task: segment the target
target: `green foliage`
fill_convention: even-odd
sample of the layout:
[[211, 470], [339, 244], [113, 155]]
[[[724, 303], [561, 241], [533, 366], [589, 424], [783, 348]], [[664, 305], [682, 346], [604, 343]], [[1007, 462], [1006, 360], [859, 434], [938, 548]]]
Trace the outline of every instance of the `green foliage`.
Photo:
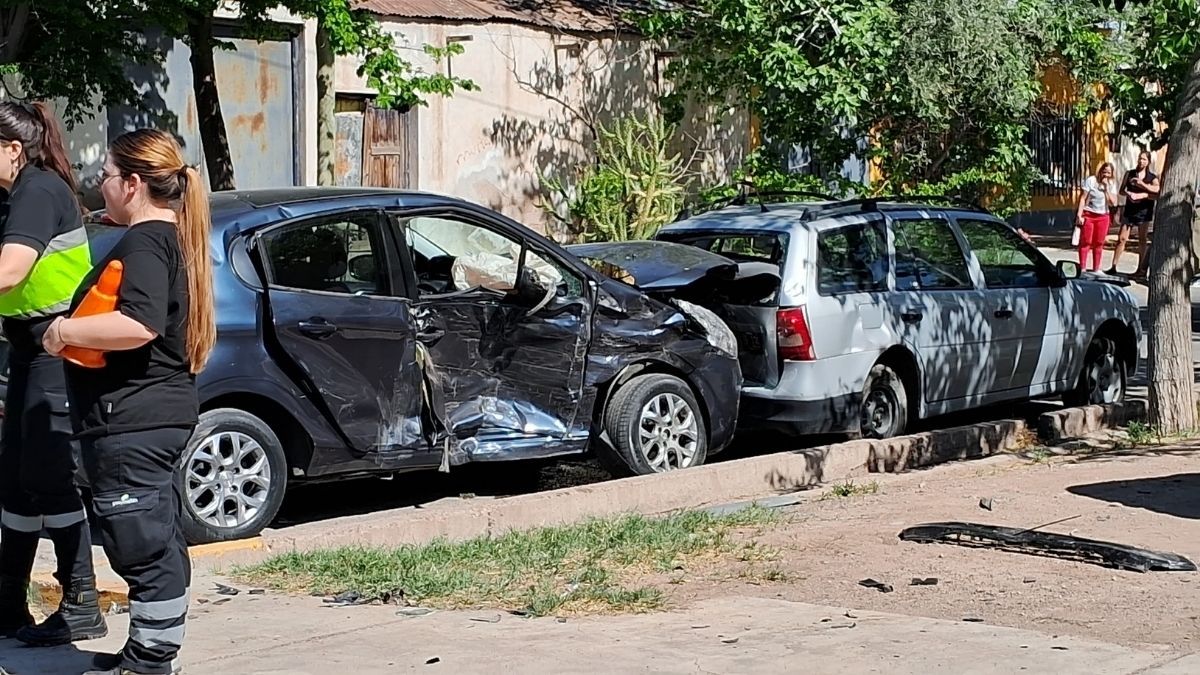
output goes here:
[[571, 232], [587, 241], [621, 241], [649, 239], [664, 225], [672, 221], [683, 207], [687, 180], [687, 169], [679, 154], [671, 151], [670, 144], [675, 130], [656, 116], [623, 118], [610, 126], [599, 125], [596, 149], [596, 164], [583, 169], [572, 189], [568, 183], [556, 177], [545, 177], [542, 182], [548, 198], [543, 208]]
[[[1110, 79], [1125, 58], [1126, 41], [1102, 35], [1095, 29], [1105, 10], [1084, 0], [1025, 0], [983, 3], [971, 0], [698, 0], [691, 8], [655, 13], [643, 20], [643, 28], [653, 36], [670, 41], [680, 54], [666, 72], [677, 84], [671, 109], [678, 111], [685, 96], [705, 102], [745, 101], [760, 121], [770, 148], [807, 147], [824, 164], [836, 166], [858, 152], [859, 139], [871, 138], [869, 157], [885, 178], [870, 188], [877, 193], [949, 193], [986, 202], [1003, 214], [1025, 207], [1031, 184], [1037, 178], [1024, 137], [1038, 105], [1043, 68], [1060, 64], [1087, 82]], [[1079, 113], [1100, 104], [1100, 94], [1084, 89]]]
[[[353, 9], [353, 0], [293, 0], [285, 4], [300, 14], [317, 18], [328, 35], [335, 54], [358, 57], [362, 61], [357, 73], [377, 92], [376, 105], [404, 110], [419, 105], [426, 105], [426, 100], [430, 95], [450, 96], [459, 90], [477, 92], [480, 88], [473, 80], [426, 72], [401, 55], [406, 47], [399, 44], [391, 33], [386, 32], [371, 13]], [[451, 43], [444, 47], [425, 44], [420, 51], [437, 63], [465, 52], [462, 43]]]
[[129, 63], [148, 63], [158, 57], [140, 43], [136, 31], [143, 8], [140, 3], [132, 0], [110, 0], [103, 2], [81, 2], [68, 0], [30, 1], [0, 0], [0, 74], [18, 76], [21, 93], [31, 99], [62, 99], [66, 102], [61, 116], [69, 125], [80, 122], [94, 114], [94, 97], [106, 104], [138, 104], [140, 96], [124, 70]]
[[1114, 15], [1119, 22], [1134, 55], [1122, 69], [1106, 80], [1123, 123], [1123, 131], [1132, 136], [1145, 138], [1149, 146], [1156, 149], [1166, 144], [1171, 130], [1160, 126], [1169, 124], [1191, 65], [1200, 54], [1200, 4], [1193, 0], [1146, 0], [1145, 2], [1128, 4], [1123, 11]]

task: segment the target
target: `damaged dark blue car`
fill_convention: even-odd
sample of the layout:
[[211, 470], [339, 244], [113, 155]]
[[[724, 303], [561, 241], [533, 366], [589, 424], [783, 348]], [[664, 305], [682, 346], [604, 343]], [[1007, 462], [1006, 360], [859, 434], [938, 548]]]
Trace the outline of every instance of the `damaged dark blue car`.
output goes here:
[[[581, 248], [578, 256], [495, 212], [451, 198], [389, 190], [291, 188], [213, 194], [213, 246], [219, 338], [207, 368], [198, 379], [203, 416], [180, 469], [188, 541], [198, 543], [252, 536], [272, 521], [289, 485], [315, 480], [452, 467], [470, 462], [533, 459], [595, 452], [610, 468], [626, 474], [646, 474], [698, 465], [728, 444], [735, 430], [741, 381], [735, 337], [716, 315], [697, 304], [737, 280], [737, 266], [724, 258], [678, 244], [644, 241], [622, 270], [610, 264], [615, 249]], [[97, 223], [90, 226], [93, 250], [98, 257], [114, 244], [122, 229]]]

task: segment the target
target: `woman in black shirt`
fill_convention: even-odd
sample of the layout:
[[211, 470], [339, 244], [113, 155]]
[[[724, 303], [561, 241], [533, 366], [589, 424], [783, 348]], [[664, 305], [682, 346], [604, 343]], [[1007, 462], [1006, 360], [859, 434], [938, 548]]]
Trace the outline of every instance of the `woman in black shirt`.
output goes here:
[[1145, 276], [1148, 262], [1147, 251], [1149, 230], [1154, 218], [1155, 204], [1160, 188], [1158, 176], [1151, 170], [1152, 158], [1150, 152], [1144, 150], [1140, 152], [1136, 168], [1126, 172], [1119, 193], [1127, 198], [1122, 209], [1118, 240], [1109, 274], [1117, 274], [1119, 261], [1125, 250], [1131, 231], [1134, 227], [1138, 228], [1139, 263], [1134, 275], [1137, 279]]
[[165, 132], [145, 129], [124, 134], [112, 142], [100, 181], [108, 217], [130, 227], [110, 254], [96, 265], [74, 298], [76, 307], [111, 259], [122, 261], [124, 269], [115, 312], [58, 320], [45, 332], [45, 350], [58, 354], [68, 345], [106, 351], [106, 366], [95, 370], [67, 364], [67, 377], [72, 412], [82, 443], [83, 463], [92, 487], [94, 508], [107, 557], [129, 586], [130, 635], [121, 654], [99, 656], [96, 673], [171, 673], [183, 638], [190, 579], [190, 562], [180, 523], [182, 504], [175, 479], [178, 463], [199, 417], [194, 375], [202, 369], [215, 341], [211, 262], [208, 251], [210, 226], [207, 194], [199, 172], [185, 164], [179, 145]]
[[[83, 503], [75, 482], [77, 445], [72, 439], [72, 426], [67, 407], [67, 387], [61, 362], [42, 349], [42, 335], [55, 318], [63, 315], [80, 282], [91, 266], [88, 242], [75, 189], [75, 180], [56, 123], [44, 104], [0, 103], [0, 184], [8, 194], [0, 226], [0, 314], [10, 347], [9, 376], [0, 460], [0, 637], [13, 636], [32, 645], [64, 644], [76, 640], [103, 637], [107, 632], [96, 594], [90, 535]], [[59, 610], [35, 627], [27, 607], [27, 588], [39, 538], [44, 530], [53, 542], [58, 565], [55, 574], [64, 589]]]

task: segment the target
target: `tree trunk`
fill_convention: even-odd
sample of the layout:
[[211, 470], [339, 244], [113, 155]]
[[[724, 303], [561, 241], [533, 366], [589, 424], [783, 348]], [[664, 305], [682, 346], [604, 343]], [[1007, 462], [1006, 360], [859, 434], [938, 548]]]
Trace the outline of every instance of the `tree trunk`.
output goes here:
[[221, 109], [216, 79], [214, 57], [215, 41], [213, 33], [213, 19], [211, 14], [195, 13], [189, 16], [188, 31], [194, 92], [198, 115], [198, 124], [211, 190], [215, 191], [235, 189], [235, 181], [226, 128]]
[[1197, 415], [1193, 386], [1191, 282], [1195, 271], [1196, 203], [1197, 189], [1200, 184], [1200, 53], [1197, 53], [1177, 105], [1162, 180], [1161, 196], [1157, 204], [1154, 227], [1154, 240], [1150, 250], [1149, 339], [1150, 422], [1161, 434], [1177, 434], [1196, 430]]
[[318, 19], [316, 35], [318, 113], [317, 118], [317, 185], [335, 185], [336, 121], [335, 111], [336, 97], [334, 83], [334, 70], [335, 56], [330, 37], [323, 20]]
[[28, 3], [23, 3], [10, 7], [0, 12], [0, 39], [2, 43], [0, 50], [0, 62], [7, 64], [18, 62], [28, 31], [28, 22], [30, 15], [30, 7]]

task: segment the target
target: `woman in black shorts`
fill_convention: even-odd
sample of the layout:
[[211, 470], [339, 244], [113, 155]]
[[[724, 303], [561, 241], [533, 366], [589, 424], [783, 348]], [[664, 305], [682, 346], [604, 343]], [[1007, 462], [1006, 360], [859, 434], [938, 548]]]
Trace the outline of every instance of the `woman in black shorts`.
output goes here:
[[1147, 151], [1142, 151], [1139, 155], [1137, 167], [1127, 172], [1122, 182], [1119, 194], [1125, 196], [1126, 200], [1121, 212], [1121, 221], [1118, 240], [1109, 274], [1116, 274], [1119, 261], [1123, 254], [1132, 229], [1136, 226], [1138, 230], [1139, 265], [1133, 276], [1140, 278], [1145, 276], [1148, 262], [1147, 256], [1148, 234], [1154, 217], [1155, 201], [1158, 197], [1160, 186], [1158, 177], [1151, 169], [1151, 154]]

